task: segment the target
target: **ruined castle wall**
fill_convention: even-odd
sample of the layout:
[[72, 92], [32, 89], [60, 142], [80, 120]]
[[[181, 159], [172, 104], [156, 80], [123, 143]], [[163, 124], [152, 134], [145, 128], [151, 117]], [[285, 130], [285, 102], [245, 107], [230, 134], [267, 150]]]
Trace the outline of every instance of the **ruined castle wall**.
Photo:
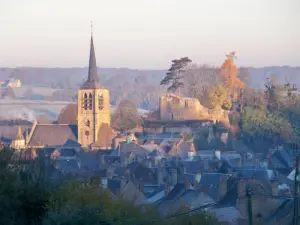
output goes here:
[[180, 97], [172, 94], [167, 94], [160, 97], [160, 107], [159, 111], [161, 120], [188, 120], [207, 119], [215, 121], [221, 121], [228, 122], [228, 112], [218, 107], [212, 110], [204, 107], [200, 104], [199, 100], [195, 98]]

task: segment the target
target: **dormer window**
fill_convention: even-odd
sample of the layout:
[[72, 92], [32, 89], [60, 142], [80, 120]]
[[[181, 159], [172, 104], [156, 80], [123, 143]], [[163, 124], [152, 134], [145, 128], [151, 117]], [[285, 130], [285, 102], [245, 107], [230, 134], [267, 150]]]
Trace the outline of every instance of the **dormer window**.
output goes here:
[[104, 108], [104, 100], [103, 95], [99, 95], [98, 98], [98, 106], [99, 110], [103, 110]]

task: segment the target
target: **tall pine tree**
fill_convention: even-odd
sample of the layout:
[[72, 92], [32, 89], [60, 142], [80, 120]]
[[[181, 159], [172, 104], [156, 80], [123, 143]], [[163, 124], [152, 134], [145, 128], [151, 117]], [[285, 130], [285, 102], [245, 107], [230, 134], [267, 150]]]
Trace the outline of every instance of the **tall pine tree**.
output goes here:
[[172, 60], [172, 64], [170, 68], [163, 79], [160, 84], [163, 85], [169, 85], [167, 89], [169, 93], [170, 92], [174, 92], [172, 93], [179, 92], [180, 92], [180, 87], [181, 89], [184, 85], [183, 78], [186, 71], [186, 67], [192, 62], [188, 57], [183, 57], [179, 59]]

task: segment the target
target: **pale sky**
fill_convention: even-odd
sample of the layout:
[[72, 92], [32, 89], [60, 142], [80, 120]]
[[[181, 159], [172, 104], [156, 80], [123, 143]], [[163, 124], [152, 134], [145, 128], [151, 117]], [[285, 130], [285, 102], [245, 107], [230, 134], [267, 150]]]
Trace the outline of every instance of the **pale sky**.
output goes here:
[[94, 32], [94, 41], [98, 67], [123, 67], [143, 69], [168, 69], [171, 59], [187, 56], [191, 58], [194, 63], [220, 65], [224, 59], [225, 53], [233, 50], [237, 52], [239, 66], [256, 66], [285, 65], [300, 66], [300, 0], [0, 0], [0, 67], [32, 66], [51, 67], [84, 67], [88, 65], [90, 33], [90, 21], [93, 20]]

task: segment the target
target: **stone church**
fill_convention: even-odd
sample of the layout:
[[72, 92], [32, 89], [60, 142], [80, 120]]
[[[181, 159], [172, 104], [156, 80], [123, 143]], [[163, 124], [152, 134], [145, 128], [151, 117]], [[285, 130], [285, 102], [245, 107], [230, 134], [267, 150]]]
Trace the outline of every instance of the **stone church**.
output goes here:
[[105, 89], [100, 83], [97, 73], [97, 67], [93, 39], [93, 34], [91, 36], [89, 63], [88, 76], [85, 82], [78, 92], [78, 110], [77, 125], [61, 124], [41, 124], [35, 121], [25, 138], [26, 148], [57, 148], [61, 147], [68, 148], [81, 148], [79, 147], [97, 149], [110, 149], [113, 136], [113, 131], [110, 126], [110, 105], [109, 90]]

